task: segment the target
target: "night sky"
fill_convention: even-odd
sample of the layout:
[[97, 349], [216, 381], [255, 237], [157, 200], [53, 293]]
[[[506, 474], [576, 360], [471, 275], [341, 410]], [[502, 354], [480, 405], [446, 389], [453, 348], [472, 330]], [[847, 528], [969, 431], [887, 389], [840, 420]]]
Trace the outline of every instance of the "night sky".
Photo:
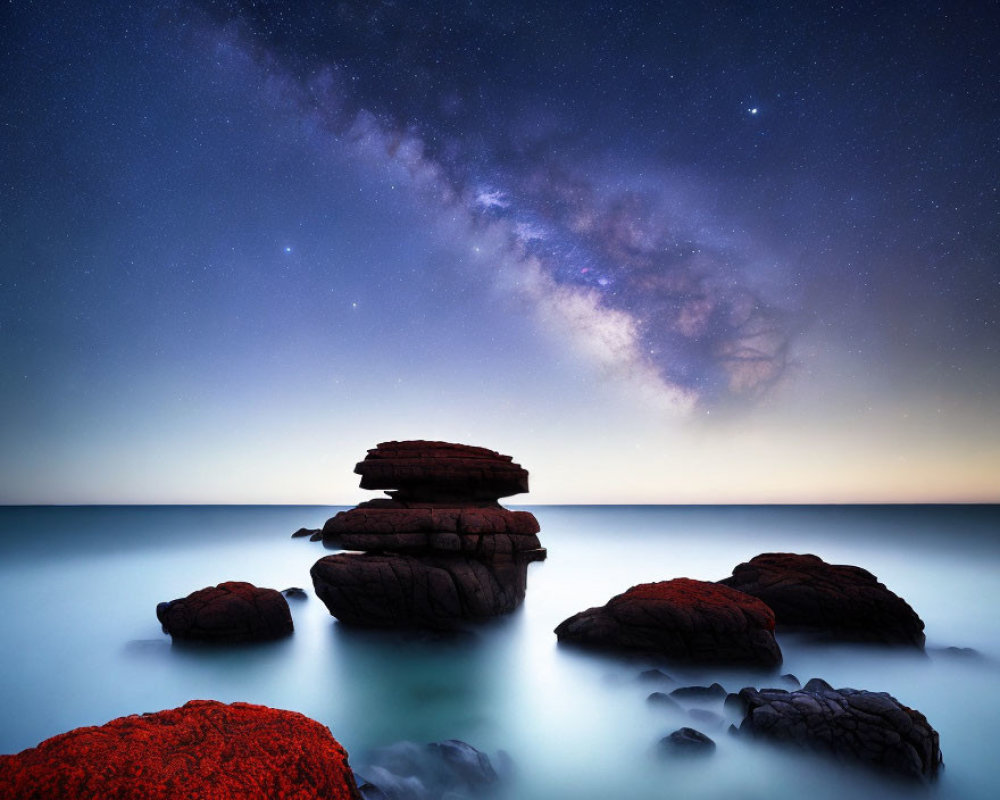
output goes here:
[[0, 503], [352, 503], [362, 497], [352, 465], [380, 440], [412, 438], [458, 440], [509, 452], [532, 473], [530, 503], [1000, 501], [1000, 13], [996, 4], [872, 3], [330, 2], [11, 3], [0, 10]]

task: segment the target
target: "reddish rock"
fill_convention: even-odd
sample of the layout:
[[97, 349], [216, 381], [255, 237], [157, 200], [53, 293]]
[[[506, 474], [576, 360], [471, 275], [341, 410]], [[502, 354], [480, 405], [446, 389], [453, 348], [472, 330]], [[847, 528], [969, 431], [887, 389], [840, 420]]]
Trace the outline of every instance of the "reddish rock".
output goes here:
[[461, 557], [433, 556], [418, 557], [401, 554], [342, 554], [321, 558], [311, 569], [315, 591], [334, 617], [347, 624], [377, 627], [414, 627], [445, 630], [460, 627], [462, 623], [480, 621], [512, 611], [524, 601], [528, 561], [522, 558], [498, 557], [488, 560]]
[[663, 655], [669, 658], [688, 662], [754, 664], [770, 667], [781, 664], [781, 652], [773, 636], [774, 614], [764, 603], [743, 593], [712, 583], [681, 578], [668, 581], [638, 585], [611, 599], [606, 605], [581, 612], [561, 623], [555, 630], [559, 639], [602, 648], [639, 650]]
[[931, 727], [923, 714], [902, 704], [887, 693], [846, 688], [836, 690], [820, 679], [812, 679], [801, 690], [761, 689], [745, 688], [738, 693], [746, 714], [739, 728], [741, 734], [794, 745], [816, 752], [824, 752], [840, 759], [890, 771], [907, 778], [930, 781], [936, 778], [942, 762], [938, 733]]
[[765, 553], [737, 566], [730, 577], [718, 582], [759, 598], [774, 610], [778, 626], [816, 631], [837, 639], [924, 646], [924, 623], [906, 602], [888, 589], [869, 572], [856, 566], [829, 564], [812, 554]]
[[227, 705], [214, 701], [194, 700], [177, 709], [119, 718], [98, 727], [83, 727], [54, 737], [16, 755], [0, 755], [0, 797], [45, 800], [100, 798], [104, 800], [175, 800], [179, 798], [211, 798], [217, 800], [361, 800], [345, 752], [325, 726], [298, 713], [242, 703]]
[[445, 552], [484, 557], [539, 549], [538, 524], [534, 516], [528, 512], [507, 510], [499, 507], [414, 506], [388, 501], [393, 507], [371, 507], [366, 504], [340, 513], [328, 520], [323, 530], [324, 542], [349, 550], [425, 553]]
[[389, 489], [391, 497], [371, 500], [328, 519], [322, 531], [323, 543], [355, 552], [322, 558], [312, 569], [315, 590], [335, 617], [349, 624], [389, 627], [451, 628], [510, 612], [524, 600], [528, 562], [546, 557], [537, 536], [540, 527], [532, 513], [503, 509], [496, 499], [528, 490], [528, 472], [509, 457], [488, 449], [459, 444], [418, 440], [378, 444], [356, 468], [362, 488]]
[[166, 632], [178, 639], [231, 643], [268, 640], [282, 637], [293, 633], [293, 624], [287, 601], [281, 593], [273, 589], [259, 588], [246, 582], [224, 582], [215, 587], [200, 589], [183, 598], [158, 604], [156, 614]]
[[362, 476], [361, 488], [390, 490], [393, 497], [404, 500], [438, 501], [443, 500], [492, 500], [528, 491], [528, 472], [509, 457], [484, 448], [458, 444], [417, 440], [400, 442], [386, 442], [369, 451], [365, 459], [356, 465], [355, 472]]

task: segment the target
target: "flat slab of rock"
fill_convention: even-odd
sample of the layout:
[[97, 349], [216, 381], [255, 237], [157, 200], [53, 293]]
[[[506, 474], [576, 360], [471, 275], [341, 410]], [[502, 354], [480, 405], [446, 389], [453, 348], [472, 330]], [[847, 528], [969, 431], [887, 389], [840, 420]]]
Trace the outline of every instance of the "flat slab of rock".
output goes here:
[[759, 598], [772, 608], [779, 626], [820, 632], [837, 639], [923, 646], [925, 639], [923, 622], [906, 602], [888, 589], [871, 573], [857, 566], [830, 564], [812, 554], [765, 553], [737, 566], [730, 577], [718, 582]]
[[740, 733], [828, 753], [846, 761], [856, 762], [922, 781], [930, 781], [936, 777], [942, 762], [938, 735], [920, 712], [905, 706], [887, 693], [850, 689], [834, 689], [821, 679], [812, 679], [802, 689], [794, 690], [743, 688], [738, 695], [746, 708], [746, 715], [739, 728]]
[[176, 639], [225, 643], [232, 643], [270, 640], [289, 635], [293, 632], [293, 624], [287, 600], [281, 593], [273, 589], [257, 587], [247, 582], [225, 582], [213, 587], [208, 587], [194, 592], [184, 598], [161, 603], [157, 607], [156, 614], [166, 632]]
[[675, 580], [638, 585], [611, 599], [605, 606], [588, 609], [562, 622], [555, 630], [559, 639], [602, 648], [640, 650], [687, 662], [747, 664], [772, 667], [782, 663], [781, 651], [773, 636], [774, 614], [764, 603], [746, 594], [715, 583], [680, 578]]
[[98, 727], [83, 727], [54, 737], [16, 755], [0, 755], [0, 797], [63, 800], [70, 798], [114, 798], [118, 800], [171, 800], [200, 797], [216, 800], [360, 800], [346, 752], [325, 726], [298, 713], [243, 703], [228, 704], [196, 699], [177, 709], [119, 718]]
[[441, 500], [492, 500], [528, 491], [528, 472], [509, 457], [485, 448], [451, 443], [417, 440], [385, 442], [370, 450], [364, 460], [356, 465], [355, 472], [361, 476], [360, 488], [391, 490], [394, 498], [432, 501]]
[[500, 556], [488, 561], [458, 556], [412, 556], [404, 554], [339, 553], [319, 559], [311, 569], [316, 594], [325, 604], [332, 615], [344, 623], [371, 627], [449, 629], [460, 627], [465, 622], [481, 621], [514, 610], [525, 598], [528, 560], [521, 558]]

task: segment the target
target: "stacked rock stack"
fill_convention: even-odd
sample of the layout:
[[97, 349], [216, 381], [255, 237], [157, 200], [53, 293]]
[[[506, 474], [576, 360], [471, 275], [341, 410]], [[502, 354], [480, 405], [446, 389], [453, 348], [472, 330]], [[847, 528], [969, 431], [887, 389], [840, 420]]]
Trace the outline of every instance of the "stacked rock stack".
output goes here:
[[321, 533], [325, 544], [363, 553], [340, 553], [323, 558], [312, 568], [313, 585], [333, 616], [346, 623], [382, 627], [420, 627], [444, 629], [510, 612], [524, 600], [528, 563], [546, 557], [537, 537], [539, 526], [532, 513], [503, 509], [498, 499], [528, 491], [528, 472], [506, 456], [485, 448], [444, 442], [406, 441], [379, 443], [356, 468], [363, 489], [384, 489], [389, 497], [367, 501], [328, 520]]

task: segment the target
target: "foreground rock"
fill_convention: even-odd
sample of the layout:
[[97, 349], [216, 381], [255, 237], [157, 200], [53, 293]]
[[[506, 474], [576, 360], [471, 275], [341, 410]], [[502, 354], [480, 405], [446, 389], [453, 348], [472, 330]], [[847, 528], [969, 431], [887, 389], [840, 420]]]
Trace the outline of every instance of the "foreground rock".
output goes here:
[[700, 756], [709, 755], [715, 751], [717, 745], [711, 738], [697, 730], [689, 727], [682, 727], [660, 740], [659, 747], [662, 753], [673, 756], [694, 755]]
[[325, 544], [359, 552], [330, 555], [315, 564], [311, 572], [316, 592], [334, 616], [345, 623], [366, 626], [447, 629], [511, 612], [524, 601], [528, 563], [546, 556], [537, 536], [539, 528], [533, 514], [501, 508], [498, 498], [527, 490], [528, 472], [509, 457], [484, 448], [442, 442], [410, 441], [379, 443], [356, 468], [363, 488], [388, 489], [389, 497], [365, 502], [328, 520], [321, 531]]
[[747, 664], [771, 667], [781, 664], [782, 656], [773, 634], [775, 616], [764, 603], [746, 594], [717, 584], [681, 578], [669, 581], [638, 585], [611, 599], [606, 605], [581, 612], [561, 623], [555, 630], [559, 639], [595, 647], [644, 651], [687, 662]]
[[765, 553], [737, 566], [730, 577], [719, 583], [755, 596], [773, 608], [778, 626], [819, 632], [841, 640], [924, 646], [924, 623], [906, 602], [888, 589], [869, 572], [856, 566], [829, 564], [812, 554]]
[[225, 582], [217, 586], [198, 590], [183, 598], [158, 604], [156, 614], [165, 631], [176, 639], [226, 643], [265, 641], [289, 635], [293, 632], [293, 624], [287, 600], [281, 593], [273, 589], [260, 588], [246, 582]]
[[487, 755], [459, 739], [423, 745], [407, 741], [399, 742], [373, 751], [356, 770], [358, 783], [364, 800], [439, 800], [444, 797], [453, 800], [478, 800], [495, 796], [502, 788], [511, 766], [505, 760], [497, 770]]
[[346, 753], [325, 726], [298, 713], [242, 703], [227, 705], [213, 701], [196, 700], [176, 709], [115, 719], [103, 726], [79, 728], [54, 737], [16, 755], [0, 756], [0, 797], [63, 800], [70, 798], [114, 798], [118, 800], [170, 800], [200, 797], [216, 800], [356, 800], [360, 799]]
[[920, 712], [906, 707], [888, 694], [847, 688], [836, 690], [820, 679], [812, 679], [801, 689], [790, 692], [779, 689], [742, 689], [738, 695], [747, 712], [739, 728], [740, 733], [828, 753], [847, 761], [852, 761], [925, 782], [935, 779], [942, 764], [938, 735]]

